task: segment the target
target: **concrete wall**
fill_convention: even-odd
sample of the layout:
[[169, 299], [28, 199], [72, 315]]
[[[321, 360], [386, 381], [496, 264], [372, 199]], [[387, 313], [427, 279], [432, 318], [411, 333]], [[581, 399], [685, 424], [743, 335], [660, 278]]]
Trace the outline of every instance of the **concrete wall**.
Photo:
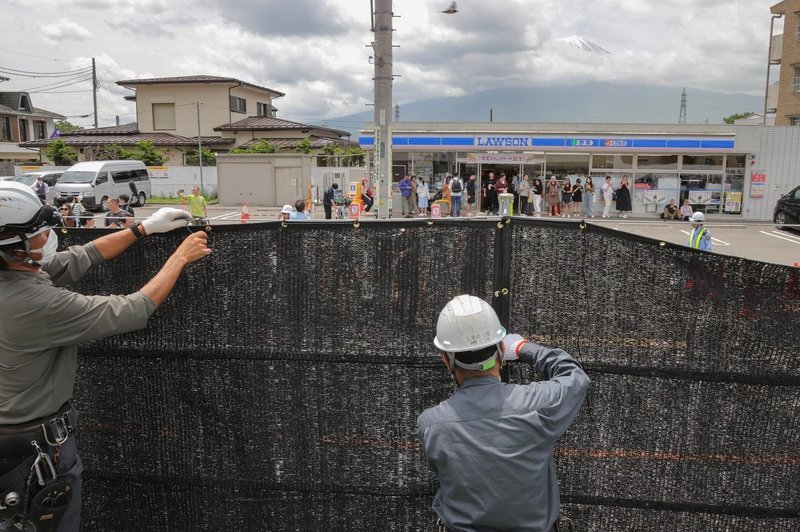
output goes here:
[[217, 157], [219, 195], [220, 203], [234, 205], [246, 202], [250, 205], [277, 207], [287, 204], [293, 204], [296, 200], [307, 197], [315, 160], [314, 156], [296, 154], [222, 154]]
[[[800, 127], [794, 126], [775, 126], [761, 128], [760, 147], [746, 174], [743, 218], [751, 220], [772, 220], [773, 213], [775, 204], [778, 198], [796, 186], [800, 185]], [[750, 198], [752, 174], [765, 174], [764, 198]]]

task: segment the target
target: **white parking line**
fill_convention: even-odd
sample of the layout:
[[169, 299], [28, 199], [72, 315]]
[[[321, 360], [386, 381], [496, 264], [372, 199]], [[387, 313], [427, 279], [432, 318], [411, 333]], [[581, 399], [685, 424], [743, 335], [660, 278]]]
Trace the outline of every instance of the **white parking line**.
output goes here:
[[210, 220], [227, 219], [229, 219], [227, 217], [234, 215], [238, 215], [241, 213], [237, 212], [230, 212], [232, 213], [227, 213], [215, 216], [210, 218]]
[[[715, 243], [726, 246], [732, 245], [731, 244], [724, 241], [718, 239], [712, 236], [711, 238], [713, 243]], [[680, 231], [688, 236], [691, 234], [691, 233], [682, 229]]]
[[800, 239], [774, 231], [770, 232], [760, 231], [759, 232], [767, 236], [772, 236], [770, 237], [778, 238], [790, 242], [800, 245]]

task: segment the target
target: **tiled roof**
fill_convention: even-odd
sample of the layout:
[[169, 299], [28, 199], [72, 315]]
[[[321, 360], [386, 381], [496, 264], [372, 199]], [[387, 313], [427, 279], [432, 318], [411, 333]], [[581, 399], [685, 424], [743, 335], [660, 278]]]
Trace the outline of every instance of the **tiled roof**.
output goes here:
[[80, 129], [68, 132], [63, 132], [60, 136], [70, 136], [103, 135], [113, 135], [138, 133], [138, 126], [137, 122], [132, 122], [130, 123], [124, 124], [117, 126], [110, 126], [95, 128]]
[[34, 108], [34, 112], [30, 113], [25, 111], [19, 111], [0, 103], [0, 114], [28, 117], [32, 117], [61, 119], [66, 118], [62, 115], [41, 109]]
[[250, 117], [231, 123], [222, 125], [214, 128], [215, 131], [242, 130], [258, 130], [262, 131], [269, 130], [282, 130], [299, 129], [308, 130], [313, 129], [327, 131], [342, 136], [349, 136], [349, 132], [313, 125], [305, 124], [293, 121], [270, 117], [257, 117]]
[[56, 119], [64, 119], [65, 116], [52, 112], [42, 109], [37, 108], [33, 107], [34, 111], [37, 116], [46, 117]]
[[242, 81], [235, 78], [203, 75], [195, 75], [193, 76], [165, 77], [159, 78], [153, 78], [137, 79], [117, 81], [117, 85], [128, 87], [133, 87], [137, 85], [164, 84], [217, 83], [236, 83], [272, 93], [277, 97], [286, 95], [284, 93], [265, 87]]
[[[280, 149], [292, 149], [298, 147], [303, 140], [303, 138], [261, 138], [251, 140], [237, 147], [247, 148], [258, 143], [263, 140]], [[334, 142], [343, 148], [356, 147], [360, 145], [356, 142], [347, 140], [328, 138], [330, 137], [321, 137], [312, 135], [308, 137], [312, 149], [321, 149], [326, 145]]]
[[[151, 141], [157, 146], [194, 146], [198, 144], [197, 137], [190, 138], [164, 133], [153, 133], [99, 134], [95, 133], [84, 135], [72, 133], [61, 137], [68, 145], [77, 147], [113, 144], [125, 146], [132, 146], [141, 141]], [[211, 137], [202, 137], [203, 145], [229, 145], [235, 142], [234, 138]], [[32, 148], [45, 147], [54, 139], [39, 139], [20, 143], [19, 146]]]

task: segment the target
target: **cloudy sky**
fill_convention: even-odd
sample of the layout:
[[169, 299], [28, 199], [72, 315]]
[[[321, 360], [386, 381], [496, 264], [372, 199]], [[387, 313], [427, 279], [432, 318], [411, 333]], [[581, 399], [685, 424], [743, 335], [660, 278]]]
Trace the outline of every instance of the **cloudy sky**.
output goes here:
[[[394, 84], [394, 101], [401, 103], [449, 95], [461, 95], [502, 86], [552, 85], [596, 81], [682, 86], [736, 93], [763, 94], [771, 6], [775, 0], [459, 0], [457, 15], [442, 14], [450, 0], [395, 0], [395, 73], [401, 76]], [[304, 121], [330, 118], [363, 111], [372, 99], [371, 74], [370, 0], [7, 0], [1, 6], [5, 37], [0, 48], [0, 68], [37, 72], [75, 71], [90, 65], [90, 57], [96, 57], [101, 88], [98, 98], [100, 125], [112, 125], [116, 114], [125, 122], [133, 120], [133, 104], [122, 99], [129, 91], [113, 83], [122, 79], [202, 74], [234, 77], [287, 93], [275, 102], [279, 117]], [[0, 83], [0, 91], [43, 88], [32, 95], [33, 105], [69, 116], [73, 124], [90, 125], [93, 119], [78, 117], [92, 112], [90, 85], [78, 74], [65, 78], [28, 78], [13, 76], [10, 82]], [[565, 43], [564, 38], [577, 35], [612, 52], [606, 55], [588, 53]]]

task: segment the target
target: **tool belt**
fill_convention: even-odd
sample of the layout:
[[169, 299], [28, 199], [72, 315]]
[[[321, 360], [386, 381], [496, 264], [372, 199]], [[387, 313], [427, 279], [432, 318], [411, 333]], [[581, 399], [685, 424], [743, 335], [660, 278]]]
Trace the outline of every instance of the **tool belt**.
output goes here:
[[70, 402], [66, 402], [55, 414], [17, 425], [0, 425], [0, 458], [28, 457], [33, 451], [31, 442], [35, 440], [40, 447], [53, 447], [63, 444], [69, 436], [73, 434], [77, 427], [78, 419], [77, 411], [73, 408]]
[[9, 521], [22, 530], [34, 530], [38, 532], [55, 531], [72, 498], [72, 488], [69, 481], [58, 480], [55, 466], [48, 452], [53, 447], [58, 454], [60, 447], [74, 432], [77, 426], [77, 413], [67, 401], [56, 414], [18, 425], [0, 425], [0, 457], [6, 466], [0, 475], [0, 522]]

